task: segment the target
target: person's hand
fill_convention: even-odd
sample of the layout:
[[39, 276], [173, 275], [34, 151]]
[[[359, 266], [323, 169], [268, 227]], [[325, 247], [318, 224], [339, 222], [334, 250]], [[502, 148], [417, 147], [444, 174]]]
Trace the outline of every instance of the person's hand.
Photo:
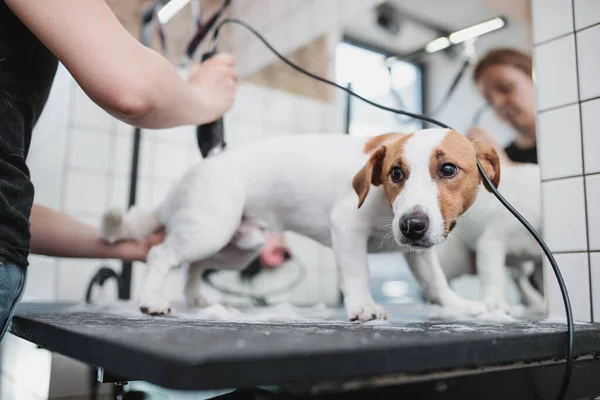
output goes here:
[[140, 241], [123, 241], [116, 244], [115, 246], [119, 246], [119, 252], [120, 256], [119, 258], [125, 261], [137, 261], [146, 262], [147, 256], [151, 248], [163, 242], [167, 233], [162, 229], [153, 233]]
[[235, 58], [230, 53], [219, 53], [200, 64], [196, 65], [191, 69], [188, 81], [192, 86], [199, 97], [201, 102], [205, 106], [203, 111], [210, 122], [217, 120], [226, 112], [230, 109], [233, 104], [236, 86], [238, 77], [235, 67]]
[[489, 132], [484, 129], [480, 127], [473, 127], [467, 132], [466, 137], [471, 141], [475, 140], [483, 142], [491, 145], [498, 149], [500, 148], [496, 140]]

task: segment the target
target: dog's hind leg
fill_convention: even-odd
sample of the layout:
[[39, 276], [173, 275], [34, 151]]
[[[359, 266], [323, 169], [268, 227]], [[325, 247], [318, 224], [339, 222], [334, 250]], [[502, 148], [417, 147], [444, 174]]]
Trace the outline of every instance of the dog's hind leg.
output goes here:
[[200, 287], [202, 272], [205, 270], [219, 271], [224, 270], [240, 270], [248, 266], [261, 252], [262, 244], [247, 249], [239, 247], [237, 243], [229, 243], [224, 249], [212, 257], [208, 259], [191, 263], [188, 269], [185, 285], [185, 295], [187, 303], [189, 307], [204, 307], [212, 304], [202, 295]]
[[516, 277], [515, 277], [524, 302], [531, 310], [537, 313], [543, 313], [546, 311], [546, 307], [543, 295], [534, 288], [529, 279], [534, 272], [534, 262], [528, 261], [523, 263], [522, 267], [518, 269], [521, 273]]
[[211, 304], [202, 294], [200, 289], [200, 285], [202, 272], [206, 269], [203, 262], [196, 262], [190, 263], [187, 273], [185, 285], [185, 295], [186, 301], [189, 307], [205, 307]]
[[175, 212], [170, 216], [167, 228], [167, 237], [163, 243], [152, 248], [149, 253], [147, 262], [148, 266], [147, 274], [143, 287], [140, 302], [140, 308], [142, 312], [154, 315], [166, 314], [170, 312], [169, 304], [163, 293], [164, 282], [170, 270], [184, 263], [192, 263], [208, 259], [222, 250], [231, 240], [241, 222], [244, 201], [243, 194], [238, 187], [229, 185], [207, 185], [211, 195], [196, 190], [185, 193], [178, 203]]

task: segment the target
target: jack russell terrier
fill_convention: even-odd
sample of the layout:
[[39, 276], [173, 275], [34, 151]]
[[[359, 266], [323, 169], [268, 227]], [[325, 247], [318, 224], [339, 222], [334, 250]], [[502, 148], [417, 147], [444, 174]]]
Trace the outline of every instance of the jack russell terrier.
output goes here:
[[367, 253], [398, 251], [406, 253], [411, 270], [431, 302], [478, 315], [486, 310], [484, 303], [464, 299], [452, 291], [441, 267], [434, 247], [444, 241], [458, 219], [475, 201], [481, 180], [476, 163], [477, 156], [494, 186], [500, 182], [500, 168], [498, 155], [492, 146], [479, 142], [472, 142], [457, 132], [446, 129], [425, 129], [409, 134], [384, 134], [365, 141], [345, 134], [302, 134], [267, 140], [211, 157], [194, 166], [176, 183], [160, 206], [155, 211], [143, 212], [132, 209], [125, 215], [115, 209], [103, 216], [102, 233], [104, 239], [111, 242], [127, 239], [138, 239], [163, 226], [167, 232], [165, 242], [150, 249], [147, 260], [148, 268], [140, 299], [140, 311], [154, 315], [170, 313], [170, 306], [163, 293], [165, 278], [171, 269], [185, 263], [190, 264], [186, 285], [188, 304], [201, 306], [207, 303], [199, 291], [198, 278], [203, 268], [242, 269], [256, 256], [263, 237], [252, 226], [258, 225], [277, 232], [290, 231], [303, 235], [334, 249], [346, 311], [350, 320], [386, 319], [388, 314], [371, 298]]
[[[534, 312], [545, 312], [544, 296], [531, 284], [530, 277], [537, 279], [537, 286], [542, 289], [540, 278], [542, 259], [542, 250], [531, 234], [492, 194], [480, 188], [476, 201], [461, 217], [448, 240], [436, 247], [437, 252], [446, 276], [450, 280], [462, 275], [476, 273], [480, 279], [484, 302], [489, 309], [511, 310], [505, 299], [505, 272], [508, 267], [525, 304]], [[502, 181], [499, 186], [499, 191], [528, 221], [536, 231], [540, 231], [542, 223], [541, 208], [541, 183], [539, 166], [534, 164], [502, 165]]]

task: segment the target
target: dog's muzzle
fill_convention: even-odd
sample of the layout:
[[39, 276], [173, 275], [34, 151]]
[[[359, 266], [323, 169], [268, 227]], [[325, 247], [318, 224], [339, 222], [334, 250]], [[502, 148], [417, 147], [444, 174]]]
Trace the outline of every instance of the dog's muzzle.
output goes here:
[[410, 241], [415, 242], [420, 241], [424, 237], [428, 230], [429, 226], [429, 218], [423, 211], [417, 210], [403, 216], [400, 220], [400, 231], [404, 237]]

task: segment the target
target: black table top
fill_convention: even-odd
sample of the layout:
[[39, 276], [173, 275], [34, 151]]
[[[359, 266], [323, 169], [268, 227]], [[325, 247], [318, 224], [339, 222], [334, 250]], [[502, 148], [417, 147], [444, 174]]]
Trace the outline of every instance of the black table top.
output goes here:
[[[248, 322], [247, 318], [238, 322], [199, 319], [190, 314], [150, 317], [131, 310], [121, 312], [118, 306], [89, 308], [70, 304], [31, 304], [20, 305], [13, 319], [12, 333], [47, 349], [106, 370], [130, 380], [145, 380], [166, 388], [196, 390], [253, 386], [329, 382], [395, 374], [417, 375], [442, 371], [499, 366], [521, 362], [530, 363], [559, 359], [565, 354], [566, 325], [546, 322], [433, 321], [421, 311], [410, 314], [404, 308], [397, 313], [388, 306], [388, 312], [395, 318], [384, 323], [376, 322], [366, 324], [346, 322], [342, 309], [320, 319], [273, 322]], [[575, 353], [579, 355], [600, 354], [600, 324], [576, 324]]]

